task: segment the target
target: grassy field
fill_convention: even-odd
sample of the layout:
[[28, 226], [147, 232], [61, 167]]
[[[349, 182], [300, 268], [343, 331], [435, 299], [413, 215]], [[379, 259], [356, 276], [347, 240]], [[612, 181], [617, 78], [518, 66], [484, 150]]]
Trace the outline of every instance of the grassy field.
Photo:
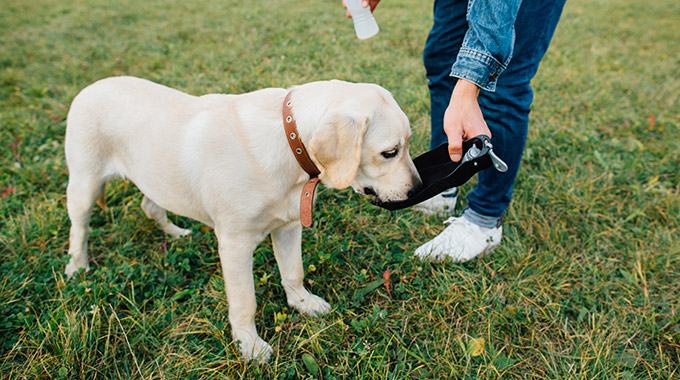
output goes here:
[[[245, 363], [236, 353], [227, 319], [228, 309], [214, 235], [197, 222], [175, 217], [177, 223], [194, 231], [189, 239], [171, 240], [145, 218], [140, 208], [141, 195], [130, 182], [113, 182], [107, 189], [108, 210], [94, 212], [90, 242], [91, 272], [68, 281], [64, 276], [69, 223], [65, 209], [65, 189], [68, 177], [63, 154], [65, 119], [70, 102], [80, 89], [100, 78], [125, 74], [147, 78], [197, 95], [212, 92], [237, 93], [331, 78], [377, 83], [392, 91], [411, 121], [414, 134], [412, 154], [422, 153], [428, 144], [429, 104], [421, 53], [431, 21], [431, 2], [386, 0], [375, 13], [382, 32], [366, 42], [357, 41], [338, 1], [209, 1], [2, 0], [0, 26], [0, 377], [7, 379], [40, 378], [122, 378], [371, 379], [520, 378], [555, 379], [680, 379], [680, 20], [680, 4], [675, 0], [569, 0], [551, 47], [533, 84], [536, 92], [525, 159], [515, 187], [515, 200], [506, 214], [504, 243], [491, 255], [466, 263], [422, 262], [412, 257], [414, 249], [444, 229], [440, 218], [424, 216], [409, 210], [388, 213], [350, 192], [321, 189], [316, 207], [317, 224], [302, 235], [307, 286], [330, 302], [334, 310], [320, 319], [304, 316], [287, 307], [269, 240], [254, 253], [259, 332], [277, 350], [270, 364]], [[389, 270], [389, 283], [377, 282]]]

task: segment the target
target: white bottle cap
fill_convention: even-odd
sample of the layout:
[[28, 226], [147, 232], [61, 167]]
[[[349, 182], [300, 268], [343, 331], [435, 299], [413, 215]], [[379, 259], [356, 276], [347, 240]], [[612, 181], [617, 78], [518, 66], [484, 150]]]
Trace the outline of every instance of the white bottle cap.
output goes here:
[[370, 7], [364, 8], [361, 6], [362, 0], [345, 0], [345, 4], [349, 12], [352, 17], [357, 38], [361, 40], [367, 39], [377, 34], [379, 30], [377, 23], [372, 14]]

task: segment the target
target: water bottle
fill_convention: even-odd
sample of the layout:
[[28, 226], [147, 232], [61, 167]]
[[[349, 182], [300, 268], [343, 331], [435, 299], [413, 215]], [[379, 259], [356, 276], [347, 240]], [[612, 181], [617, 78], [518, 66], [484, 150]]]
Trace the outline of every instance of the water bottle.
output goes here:
[[345, 4], [353, 20], [355, 32], [358, 39], [363, 40], [372, 37], [378, 33], [379, 29], [377, 23], [372, 14], [370, 7], [362, 8], [362, 0], [345, 0]]

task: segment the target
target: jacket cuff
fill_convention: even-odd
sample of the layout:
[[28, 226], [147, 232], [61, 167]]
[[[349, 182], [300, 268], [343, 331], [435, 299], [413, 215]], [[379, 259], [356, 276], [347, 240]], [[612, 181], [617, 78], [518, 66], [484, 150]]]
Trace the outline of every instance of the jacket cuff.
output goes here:
[[452, 67], [450, 76], [467, 80], [475, 84], [484, 90], [491, 92], [495, 91], [498, 76], [505, 70], [506, 66], [501, 63], [491, 56], [479, 51], [467, 48], [462, 48], [459, 52], [456, 60]]

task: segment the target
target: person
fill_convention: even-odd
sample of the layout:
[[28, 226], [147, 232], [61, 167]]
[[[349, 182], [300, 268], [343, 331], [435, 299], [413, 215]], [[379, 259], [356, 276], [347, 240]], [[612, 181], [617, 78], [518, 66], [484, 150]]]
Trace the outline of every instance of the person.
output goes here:
[[[428, 35], [423, 54], [431, 102], [431, 149], [447, 142], [451, 159], [458, 162], [462, 155], [462, 140], [482, 134], [490, 136], [494, 151], [510, 168], [504, 173], [491, 169], [478, 172], [478, 182], [467, 198], [468, 204], [460, 217], [451, 217], [444, 222], [450, 224], [440, 234], [416, 249], [415, 255], [421, 258], [443, 259], [450, 256], [454, 261], [470, 260], [498, 246], [502, 237], [502, 217], [511, 200], [513, 184], [518, 172], [527, 137], [529, 116], [533, 95], [530, 84], [549, 45], [559, 20], [566, 0], [435, 0], [433, 10], [434, 23]], [[429, 214], [452, 215], [457, 201], [458, 189], [452, 188], [413, 208]], [[364, 0], [362, 5], [374, 9], [380, 0]]]

